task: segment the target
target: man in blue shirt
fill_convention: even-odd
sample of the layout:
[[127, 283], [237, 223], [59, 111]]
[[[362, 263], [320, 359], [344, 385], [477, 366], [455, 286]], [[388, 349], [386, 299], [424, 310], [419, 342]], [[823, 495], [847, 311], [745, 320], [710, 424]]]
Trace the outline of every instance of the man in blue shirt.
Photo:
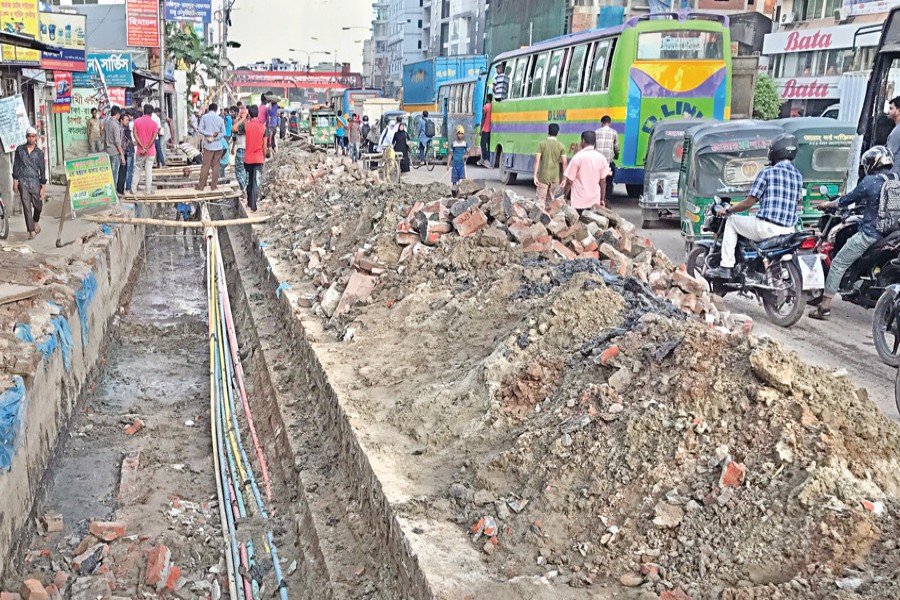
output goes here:
[[797, 222], [799, 204], [802, 198], [803, 178], [792, 162], [797, 152], [797, 142], [795, 136], [788, 134], [780, 134], [772, 141], [768, 153], [770, 165], [757, 175], [746, 199], [739, 203], [723, 209], [725, 214], [740, 213], [759, 203], [759, 210], [756, 215], [744, 216], [731, 216], [727, 219], [722, 241], [720, 267], [707, 271], [706, 278], [731, 279], [736, 260], [735, 253], [739, 235], [749, 240], [758, 242], [794, 231]]
[[336, 121], [335, 146], [336, 154], [346, 154], [344, 142], [345, 138], [345, 128], [347, 124], [346, 120], [343, 116], [343, 111], [338, 109]]
[[456, 128], [456, 138], [452, 143], [450, 148], [451, 154], [451, 158], [448, 162], [449, 170], [451, 170], [451, 184], [456, 184], [457, 182], [466, 178], [465, 166], [468, 153], [468, 145], [464, 138], [465, 133], [462, 124]]
[[870, 247], [883, 237], [876, 227], [882, 187], [889, 178], [897, 179], [897, 174], [890, 172], [893, 166], [893, 156], [889, 149], [883, 146], [875, 146], [864, 153], [861, 158], [861, 165], [866, 175], [853, 190], [835, 202], [830, 202], [819, 205], [820, 210], [838, 207], [846, 207], [852, 204], [865, 205], [865, 210], [857, 232], [845, 244], [832, 261], [826, 281], [823, 295], [810, 303], [817, 306], [809, 315], [812, 319], [827, 320], [831, 314], [830, 307], [846, 272]]
[[205, 187], [211, 170], [211, 190], [216, 191], [219, 177], [219, 167], [221, 159], [224, 153], [223, 142], [226, 133], [225, 122], [218, 114], [218, 106], [214, 103], [209, 105], [209, 110], [200, 119], [198, 129], [203, 138], [202, 164], [199, 183], [196, 189], [202, 191]]
[[[418, 123], [416, 134], [418, 141], [419, 160], [424, 161], [426, 151], [432, 142], [433, 136], [427, 136], [428, 129], [429, 115], [428, 111], [423, 111], [422, 116]], [[432, 123], [432, 132], [434, 132], [434, 127]]]

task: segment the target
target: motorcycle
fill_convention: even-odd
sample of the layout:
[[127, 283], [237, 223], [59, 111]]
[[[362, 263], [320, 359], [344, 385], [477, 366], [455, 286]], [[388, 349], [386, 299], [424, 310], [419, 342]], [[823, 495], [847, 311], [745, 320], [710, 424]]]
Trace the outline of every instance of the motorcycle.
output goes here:
[[[848, 270], [841, 282], [839, 289], [843, 300], [868, 309], [874, 308], [873, 325], [873, 341], [880, 359], [888, 365], [896, 367], [900, 366], [900, 285], [900, 229], [890, 233], [871, 246]], [[844, 208], [825, 209], [817, 227], [821, 233], [815, 250], [823, 256], [826, 276], [834, 258], [852, 236], [856, 234], [863, 217], [864, 206], [851, 205]]]
[[805, 231], [789, 233], [756, 243], [739, 236], [736, 252], [736, 263], [731, 280], [714, 279], [708, 280], [705, 275], [709, 270], [718, 267], [721, 259], [721, 246], [727, 217], [718, 214], [717, 208], [730, 204], [730, 199], [716, 196], [712, 204], [707, 205], [703, 230], [714, 233], [712, 239], [699, 239], [687, 259], [687, 273], [706, 279], [713, 293], [722, 296], [732, 292], [756, 298], [761, 301], [768, 317], [773, 323], [782, 327], [791, 327], [804, 315], [804, 294], [811, 290], [818, 290], [824, 287], [824, 276], [820, 259], [815, 252], [816, 238], [812, 232]]

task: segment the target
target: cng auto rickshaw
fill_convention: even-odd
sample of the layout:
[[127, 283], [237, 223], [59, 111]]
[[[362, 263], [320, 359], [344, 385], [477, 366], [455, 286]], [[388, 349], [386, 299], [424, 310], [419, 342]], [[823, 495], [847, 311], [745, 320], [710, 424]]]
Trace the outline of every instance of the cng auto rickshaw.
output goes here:
[[[740, 201], [745, 198], [757, 174], [768, 165], [767, 153], [772, 139], [783, 132], [782, 126], [773, 123], [753, 120], [738, 120], [704, 125], [686, 133], [679, 182], [678, 195], [682, 234], [688, 252], [692, 249], [695, 242], [705, 235], [701, 230], [707, 206], [713, 202], [716, 196]], [[757, 208], [753, 207], [749, 212], [756, 212]]]
[[[804, 191], [800, 219], [804, 226], [814, 225], [819, 219], [822, 213], [816, 209], [816, 205], [829, 201], [829, 196], [836, 197], [844, 193], [847, 176], [848, 161], [852, 143], [856, 136], [856, 125], [839, 122], [834, 119], [821, 117], [797, 117], [771, 121], [780, 125], [786, 133], [794, 135], [798, 142], [798, 152], [794, 164], [804, 177]], [[821, 191], [823, 185], [829, 192], [824, 196]]]
[[316, 146], [328, 147], [335, 144], [335, 136], [337, 131], [336, 120], [336, 113], [328, 109], [320, 109], [311, 111], [309, 121], [310, 136], [312, 143]]
[[678, 194], [678, 184], [685, 133], [701, 126], [716, 123], [713, 119], [676, 118], [658, 122], [652, 129], [649, 137], [644, 169], [644, 180], [643, 193], [638, 201], [641, 209], [642, 227], [646, 228], [650, 221], [660, 220], [664, 217], [677, 217], [679, 211]]

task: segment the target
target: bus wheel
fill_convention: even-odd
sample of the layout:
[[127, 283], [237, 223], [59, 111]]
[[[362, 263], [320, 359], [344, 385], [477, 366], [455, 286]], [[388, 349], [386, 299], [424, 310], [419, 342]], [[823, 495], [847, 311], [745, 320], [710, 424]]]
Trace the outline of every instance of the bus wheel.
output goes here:
[[517, 173], [510, 171], [506, 169], [503, 163], [503, 158], [501, 154], [498, 154], [497, 161], [499, 165], [500, 175], [500, 180], [503, 185], [511, 185], [515, 184], [517, 177]]
[[629, 197], [635, 199], [640, 197], [643, 192], [643, 185], [635, 184], [626, 184], [626, 190]]

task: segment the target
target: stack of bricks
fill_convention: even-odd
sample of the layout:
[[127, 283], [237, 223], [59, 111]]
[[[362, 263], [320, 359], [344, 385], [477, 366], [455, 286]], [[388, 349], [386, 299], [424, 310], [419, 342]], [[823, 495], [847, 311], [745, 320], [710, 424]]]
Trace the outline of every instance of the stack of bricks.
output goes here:
[[428, 203], [416, 202], [397, 226], [396, 242], [404, 247], [400, 261], [427, 252], [445, 236], [452, 235], [475, 238], [481, 247], [520, 247], [524, 252], [555, 255], [564, 260], [596, 259], [601, 261], [606, 270], [621, 277], [633, 277], [649, 285], [654, 292], [667, 298], [683, 312], [706, 317], [711, 324], [721, 324], [719, 311], [705, 283], [687, 274], [683, 266], [678, 267], [661, 251], [655, 248], [648, 239], [637, 234], [635, 226], [612, 211], [598, 206], [580, 213], [559, 198], [546, 206], [533, 200], [524, 198], [508, 190], [498, 190], [487, 188], [465, 198], [446, 198]]

